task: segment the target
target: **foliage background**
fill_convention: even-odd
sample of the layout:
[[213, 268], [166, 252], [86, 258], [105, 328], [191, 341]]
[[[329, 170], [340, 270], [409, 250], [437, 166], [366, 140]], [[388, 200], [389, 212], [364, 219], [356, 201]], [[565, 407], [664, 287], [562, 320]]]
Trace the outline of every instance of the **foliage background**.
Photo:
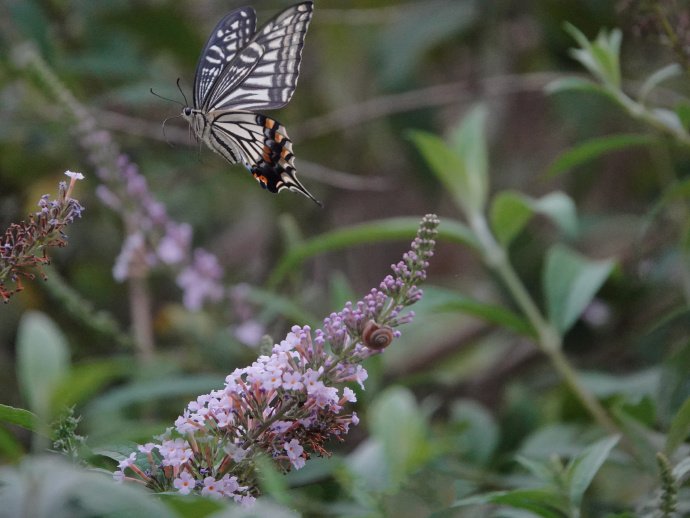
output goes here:
[[[281, 338], [294, 322], [313, 324], [378, 283], [406, 246], [411, 231], [391, 241], [355, 231], [351, 246], [322, 252], [293, 267], [284, 283], [267, 282], [288, 251], [306, 238], [378, 219], [436, 213], [443, 218], [460, 219], [461, 212], [411, 141], [410, 129], [448, 136], [471, 106], [486, 103], [491, 191], [513, 189], [536, 198], [554, 191], [567, 192], [579, 210], [577, 235], [566, 236], [544, 218], [536, 218], [509, 248], [514, 267], [539, 305], [546, 247], [562, 241], [591, 259], [615, 258], [616, 269], [565, 339], [564, 351], [581, 370], [584, 384], [610, 407], [623, 408], [641, 428], [663, 432], [689, 392], [687, 216], [687, 193], [666, 204], [669, 186], [688, 178], [688, 147], [669, 141], [604, 97], [574, 90], [547, 96], [545, 86], [555, 79], [585, 72], [567, 52], [575, 43], [563, 26], [568, 21], [592, 39], [603, 27], [623, 30], [622, 71], [625, 89], [635, 90], [655, 70], [680, 58], [655, 30], [641, 2], [553, 1], [514, 2], [454, 0], [317, 2], [303, 56], [299, 86], [289, 106], [272, 115], [285, 124], [293, 140], [302, 182], [326, 205], [323, 211], [299, 195], [263, 193], [241, 166], [230, 166], [204, 148], [198, 152], [180, 118], [167, 122], [167, 145], [159, 123], [180, 109], [149, 94], [149, 89], [178, 100], [177, 77], [188, 95], [198, 54], [210, 29], [222, 15], [244, 1], [5, 1], [0, 52], [0, 221], [4, 227], [30, 213], [41, 194], [52, 191], [64, 169], [81, 170], [87, 177], [76, 194], [88, 211], [69, 230], [69, 247], [54, 253], [47, 283], [35, 281], [0, 310], [0, 392], [4, 404], [25, 408], [16, 369], [18, 325], [29, 310], [41, 310], [57, 323], [68, 344], [75, 377], [62, 401], [73, 403], [83, 419], [79, 430], [93, 449], [125, 440], [141, 441], [171, 424], [189, 398], [221, 384], [225, 374], [250, 362], [259, 352], [238, 340], [237, 329], [259, 329], [251, 340], [256, 347], [262, 333]], [[515, 309], [505, 291], [471, 248], [441, 241], [432, 263], [427, 296], [399, 342], [367, 365], [371, 378], [357, 406], [365, 421], [336, 450], [336, 458], [292, 474], [289, 506], [311, 513], [367, 513], [418, 517], [443, 508], [474, 490], [520, 486], [526, 475], [512, 462], [517, 452], [547, 459], [554, 452], [567, 455], [596, 439], [587, 415], [531, 341], [494, 324], [440, 306], [449, 293]], [[62, 107], [15, 65], [12, 52], [30, 40], [59, 78], [137, 165], [174, 219], [192, 224], [195, 243], [220, 258], [228, 297], [197, 312], [185, 310], [173, 273], [161, 267], [147, 276], [155, 350], [154, 361], [144, 361], [124, 335], [131, 329], [132, 288], [113, 279], [112, 268], [123, 243], [123, 222], [94, 196], [97, 179]], [[589, 517], [633, 510], [659, 486], [655, 471], [639, 469], [621, 483], [599, 480], [584, 510]], [[646, 144], [591, 156], [572, 167], [560, 167], [557, 158], [583, 140], [619, 133], [647, 135]], [[0, 455], [6, 463], [18, 460], [29, 450], [29, 434], [10, 426], [1, 434]], [[652, 100], [670, 108], [687, 100], [687, 74], [665, 83]], [[291, 2], [259, 0], [253, 3], [261, 23]], [[373, 437], [391, 448], [378, 457], [369, 450]], [[404, 466], [390, 466], [400, 450], [410, 451]], [[93, 326], [96, 311], [108, 316], [109, 326]], [[371, 476], [371, 486], [356, 481], [367, 471]], [[66, 302], [76, 295], [92, 307]]]

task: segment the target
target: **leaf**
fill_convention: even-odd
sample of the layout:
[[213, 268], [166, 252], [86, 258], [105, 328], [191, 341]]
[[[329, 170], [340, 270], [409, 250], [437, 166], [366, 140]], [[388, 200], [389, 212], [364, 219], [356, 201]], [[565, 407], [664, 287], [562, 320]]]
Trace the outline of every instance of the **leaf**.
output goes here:
[[608, 277], [615, 263], [610, 260], [592, 261], [561, 245], [555, 245], [548, 250], [543, 276], [543, 287], [549, 320], [559, 332], [564, 333], [573, 325]]
[[19, 426], [31, 431], [36, 431], [36, 424], [37, 416], [33, 413], [27, 410], [6, 405], [0, 403], [0, 421], [9, 424]]
[[44, 419], [50, 419], [51, 403], [55, 389], [66, 376], [69, 369], [69, 351], [64, 337], [56, 325], [47, 316], [38, 312], [33, 311], [25, 313], [19, 324], [17, 340], [17, 356], [19, 385], [30, 409]]
[[638, 97], [638, 102], [645, 104], [647, 98], [652, 91], [660, 84], [668, 79], [682, 75], [683, 71], [682, 67], [676, 63], [665, 66], [650, 75], [645, 81], [641, 87]]
[[569, 485], [569, 496], [571, 501], [576, 507], [580, 506], [584, 494], [596, 474], [607, 458], [614, 446], [618, 443], [620, 436], [614, 436], [601, 440], [585, 449], [581, 454], [571, 460], [566, 469], [567, 477]]
[[500, 242], [505, 246], [509, 245], [512, 241], [523, 229], [533, 215], [533, 210], [526, 201], [526, 197], [517, 192], [505, 191], [496, 195], [493, 200], [490, 210], [490, 219], [492, 228]]
[[450, 409], [450, 422], [453, 428], [457, 428], [458, 432], [453, 435], [453, 450], [461, 452], [463, 460], [480, 466], [487, 466], [495, 452], [499, 441], [499, 429], [491, 413], [481, 405], [471, 400], [454, 401]]
[[53, 402], [57, 408], [61, 408], [82, 402], [97, 393], [105, 386], [118, 378], [123, 377], [131, 371], [131, 359], [112, 359], [100, 360], [73, 366], [69, 373], [56, 388], [53, 398]]
[[488, 195], [488, 175], [489, 163], [485, 129], [487, 116], [487, 108], [483, 105], [475, 105], [462, 120], [458, 127], [451, 133], [450, 140], [456, 152], [464, 162], [464, 169], [468, 190], [466, 195], [468, 199], [467, 206], [472, 208], [477, 212], [483, 212]]
[[432, 311], [437, 312], [445, 311], [462, 312], [482, 319], [490, 323], [496, 324], [524, 336], [531, 337], [537, 336], [531, 325], [525, 319], [509, 310], [492, 304], [484, 303], [457, 293], [447, 291], [440, 301], [432, 305]]
[[[301, 263], [310, 257], [323, 253], [338, 250], [352, 246], [392, 240], [413, 239], [418, 228], [419, 218], [389, 218], [338, 229], [315, 237], [295, 245], [285, 254], [272, 273], [267, 283], [268, 287], [274, 287]], [[478, 246], [472, 233], [465, 225], [460, 222], [449, 220], [444, 220], [439, 227], [438, 239], [442, 239], [450, 242], [466, 244], [475, 248]]]
[[690, 128], [690, 103], [686, 102], [681, 102], [676, 106], [675, 111], [685, 131], [688, 131]]
[[484, 504], [495, 504], [506, 505], [514, 508], [527, 510], [539, 516], [546, 518], [564, 518], [568, 516], [567, 509], [567, 504], [561, 496], [547, 489], [519, 489], [512, 491], [498, 491], [464, 498], [455, 502], [451, 507], [457, 507]]
[[175, 376], [143, 382], [137, 382], [118, 388], [113, 389], [104, 395], [93, 400], [86, 408], [84, 414], [91, 416], [119, 411], [132, 404], [159, 400], [161, 399], [194, 395], [206, 392], [223, 386], [224, 380], [223, 376], [205, 375], [197, 375], [195, 376]]
[[437, 136], [430, 133], [419, 131], [410, 131], [410, 137], [434, 173], [453, 198], [457, 206], [467, 214], [483, 211], [488, 192], [488, 157], [484, 132], [486, 113], [485, 107], [479, 106], [471, 110], [451, 136], [452, 148]]
[[62, 517], [121, 516], [144, 516], [154, 518], [169, 518], [173, 514], [158, 499], [152, 498], [150, 493], [134, 484], [119, 484], [103, 474], [77, 467], [57, 457], [33, 457], [27, 456], [19, 467], [6, 466], [0, 469], [0, 498], [3, 516]]
[[690, 397], [688, 397], [677, 412], [672, 421], [667, 436], [664, 450], [667, 456], [671, 457], [678, 448], [690, 435]]
[[506, 247], [519, 234], [530, 219], [536, 214], [542, 214], [550, 219], [567, 235], [571, 237], [577, 233], [577, 217], [574, 203], [566, 194], [559, 192], [550, 193], [539, 199], [535, 199], [513, 191], [505, 191], [498, 194], [493, 200], [490, 216], [492, 227], [499, 241]]
[[654, 135], [634, 134], [619, 134], [591, 139], [581, 143], [560, 155], [549, 167], [548, 174], [553, 176], [596, 159], [605, 154], [612, 152], [640, 146], [651, 146], [658, 143], [658, 139]]
[[390, 482], [393, 488], [403, 482], [430, 455], [426, 437], [427, 433], [427, 424], [411, 392], [401, 387], [393, 387], [382, 392], [372, 403], [368, 411], [369, 426], [372, 437], [378, 441], [382, 446]]
[[556, 79], [547, 84], [544, 89], [547, 94], [554, 94], [569, 91], [580, 91], [605, 95], [610, 96], [610, 93], [598, 84], [589, 79], [586, 79], [578, 77], [568, 77]]

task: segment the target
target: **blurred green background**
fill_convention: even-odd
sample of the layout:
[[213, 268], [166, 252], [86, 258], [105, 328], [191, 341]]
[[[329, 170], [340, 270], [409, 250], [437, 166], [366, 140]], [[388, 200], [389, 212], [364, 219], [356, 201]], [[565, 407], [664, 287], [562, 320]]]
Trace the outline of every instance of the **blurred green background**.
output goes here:
[[[0, 28], [0, 220], [3, 229], [34, 211], [40, 194], [53, 193], [67, 168], [87, 175], [74, 194], [87, 210], [68, 230], [69, 246], [52, 252], [47, 282], [31, 281], [0, 310], [0, 403], [24, 407], [15, 369], [17, 330], [23, 314], [32, 309], [46, 313], [65, 334], [74, 368], [84, 374], [66, 397], [84, 417], [80, 430], [93, 447], [126, 439], [140, 441], [170, 425], [189, 399], [220, 384], [227, 373], [254, 360], [263, 333], [279, 340], [294, 323], [313, 325], [378, 284], [406, 248], [413, 232], [382, 240], [356, 232], [349, 246], [320, 253], [292, 266], [280, 283], [268, 282], [292, 247], [324, 233], [382, 219], [433, 214], [460, 220], [462, 214], [410, 140], [410, 129], [447, 136], [474, 104], [486, 104], [491, 192], [512, 188], [535, 198], [560, 189], [573, 198], [580, 218], [577, 236], [564, 236], [544, 218], [536, 218], [510, 247], [514, 267], [538, 304], [545, 247], [560, 240], [592, 259], [615, 258], [615, 271], [565, 339], [565, 351], [587, 375], [586, 384], [608, 404], [620, 398], [647, 427], [663, 427], [689, 392], [688, 328], [687, 197], [678, 209], [662, 204], [671, 178], [688, 178], [688, 148], [662, 140], [610, 152], [554, 174], [553, 164], [566, 150], [587, 139], [620, 133], [657, 134], [606, 98], [575, 90], [547, 96], [545, 86], [555, 79], [587, 73], [567, 52], [575, 43], [563, 26], [568, 21], [592, 39], [603, 27], [623, 30], [622, 70], [624, 90], [637, 91], [641, 81], [662, 66], [680, 58], [655, 29], [643, 2], [583, 0], [514, 2], [457, 0], [357, 1], [317, 0], [304, 48], [299, 85], [288, 107], [269, 114], [285, 125], [293, 141], [300, 181], [326, 206], [322, 210], [301, 195], [263, 192], [242, 166], [232, 166], [204, 147], [198, 149], [181, 118], [168, 120], [164, 137], [160, 122], [179, 113], [179, 105], [151, 96], [150, 89], [178, 101], [177, 77], [189, 99], [197, 57], [210, 30], [225, 13], [247, 2], [223, 1], [3, 1]], [[439, 309], [449, 292], [515, 309], [504, 290], [471, 249], [441, 239], [431, 265], [426, 298], [416, 307], [417, 317], [391, 349], [366, 363], [371, 377], [357, 407], [365, 422], [334, 450], [355, 464], [383, 402], [378, 398], [385, 387], [406, 387], [417, 397], [387, 395], [425, 423], [429, 451], [454, 451], [445, 457], [423, 454], [399, 475], [409, 494], [393, 484], [380, 490], [398, 499], [381, 504], [386, 513], [418, 517], [450, 503], [466, 479], [471, 487], [499, 487], [514, 453], [573, 444], [588, 416], [563, 387], [549, 363], [527, 339], [459, 311]], [[53, 72], [138, 168], [172, 219], [193, 226], [193, 245], [214, 253], [223, 269], [224, 299], [193, 312], [184, 308], [173, 270], [157, 266], [146, 276], [155, 361], [143, 361], [126, 335], [132, 327], [131, 285], [114, 281], [112, 271], [126, 232], [122, 219], [94, 194], [99, 182], [67, 108], [17, 62], [16, 53], [28, 43], [34, 45]], [[307, 475], [294, 474], [293, 485], [319, 481], [304, 493], [317, 502], [339, 501], [349, 478], [318, 461]], [[607, 487], [591, 515], [632, 507], [636, 491]], [[688, 98], [687, 73], [664, 84], [652, 100], [667, 108]], [[28, 447], [28, 435], [13, 428], [0, 452], [6, 462], [20, 457]], [[253, 1], [260, 24], [293, 2], [278, 0]], [[642, 493], [654, 486], [642, 475], [631, 485]]]

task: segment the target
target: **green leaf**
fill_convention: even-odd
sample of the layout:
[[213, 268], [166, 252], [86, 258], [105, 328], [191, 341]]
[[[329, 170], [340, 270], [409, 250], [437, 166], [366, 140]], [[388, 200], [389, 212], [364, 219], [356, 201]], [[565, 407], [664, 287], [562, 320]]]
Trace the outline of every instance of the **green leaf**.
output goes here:
[[450, 411], [450, 424], [459, 430], [455, 435], [452, 447], [454, 451], [462, 452], [463, 461], [472, 463], [481, 466], [487, 466], [496, 449], [499, 442], [499, 429], [491, 413], [485, 408], [473, 400], [460, 400], [452, 403]]
[[615, 445], [617, 444], [620, 438], [619, 436], [614, 436], [599, 441], [585, 449], [581, 454], [571, 460], [566, 470], [569, 489], [569, 497], [571, 501], [576, 507], [580, 506], [584, 493]]
[[543, 276], [543, 287], [549, 320], [560, 333], [565, 333], [576, 321], [608, 277], [614, 265], [613, 260], [592, 261], [561, 245], [555, 245], [548, 251]]
[[452, 148], [437, 136], [430, 133], [419, 131], [410, 131], [410, 137], [435, 174], [453, 198], [457, 206], [469, 214], [483, 211], [488, 192], [488, 155], [484, 131], [486, 116], [485, 107], [478, 106], [471, 110], [456, 129], [451, 136]]
[[564, 518], [568, 516], [567, 509], [567, 504], [561, 496], [548, 489], [519, 489], [512, 491], [500, 491], [477, 495], [462, 499], [455, 502], [451, 507], [456, 507], [485, 504], [496, 504], [509, 506], [514, 508], [526, 510], [545, 518]]
[[30, 409], [44, 419], [50, 419], [51, 403], [55, 389], [66, 376], [69, 370], [69, 351], [64, 337], [56, 325], [48, 317], [41, 313], [32, 311], [25, 314], [19, 324], [17, 340], [17, 356], [19, 385]]
[[451, 134], [450, 141], [458, 155], [464, 162], [464, 173], [468, 188], [467, 196], [468, 200], [467, 205], [477, 212], [483, 212], [487, 200], [489, 187], [488, 176], [489, 163], [486, 136], [487, 108], [482, 105], [477, 105], [471, 109], [467, 115], [463, 118], [460, 124]]
[[580, 91], [605, 95], [610, 97], [610, 93], [598, 84], [588, 79], [576, 77], [567, 77], [556, 79], [547, 84], [544, 89], [547, 94], [554, 94], [569, 91]]
[[619, 90], [621, 80], [619, 58], [622, 35], [621, 30], [615, 29], [608, 33], [601, 30], [594, 42], [590, 42], [583, 33], [571, 24], [566, 23], [566, 29], [580, 46], [580, 49], [571, 49], [571, 55], [583, 65], [593, 75], [606, 84]]
[[176, 376], [148, 381], [131, 383], [120, 388], [116, 388], [92, 401], [86, 408], [84, 414], [91, 416], [99, 414], [106, 414], [119, 411], [132, 404], [159, 400], [169, 398], [195, 395], [219, 388], [223, 386], [224, 380], [223, 376], [205, 375], [198, 375], [194, 376]]
[[649, 94], [660, 84], [668, 79], [682, 75], [683, 71], [682, 67], [676, 63], [665, 66], [655, 72], [648, 77], [640, 88], [640, 92], [637, 101], [644, 105]]
[[369, 425], [372, 437], [378, 441], [382, 446], [390, 483], [394, 487], [401, 483], [422, 463], [428, 459], [429, 449], [426, 437], [427, 433], [427, 423], [411, 392], [401, 387], [392, 387], [381, 393], [372, 403], [368, 411]]
[[[272, 273], [267, 283], [268, 287], [274, 287], [305, 260], [321, 253], [329, 252], [357, 245], [404, 239], [413, 239], [418, 229], [419, 219], [403, 217], [379, 220], [349, 227], [341, 228], [315, 237], [295, 245], [285, 254]], [[466, 244], [475, 248], [478, 246], [472, 233], [465, 225], [460, 222], [449, 220], [444, 220], [439, 227], [438, 239], [442, 239], [450, 242]]]
[[690, 103], [686, 102], [681, 102], [675, 107], [675, 111], [685, 131], [688, 131], [690, 128]]
[[16, 425], [31, 431], [36, 431], [36, 426], [37, 416], [33, 413], [27, 410], [6, 405], [0, 403], [0, 421], [9, 424]]
[[55, 457], [27, 457], [19, 467], [0, 467], [0, 498], [3, 516], [64, 517], [111, 516], [144, 516], [152, 518], [169, 518], [174, 515], [157, 499], [152, 497], [149, 492], [135, 484], [118, 484], [109, 476], [79, 467]]
[[[475, 316], [489, 322], [503, 327], [524, 336], [531, 337], [537, 336], [535, 331], [527, 321], [520, 316], [509, 310], [489, 303], [484, 303], [457, 293], [452, 292], [448, 290], [444, 290], [444, 294], [431, 308], [433, 312], [449, 311], [456, 312], [460, 312]], [[440, 293], [440, 289], [434, 289], [434, 290]]]
[[560, 155], [550, 166], [548, 172], [549, 175], [557, 175], [575, 167], [582, 165], [610, 152], [618, 151], [634, 147], [645, 146], [651, 146], [658, 143], [658, 139], [654, 135], [634, 134], [619, 134], [616, 135], [594, 138], [581, 143]]
[[690, 435], [690, 397], [688, 397], [678, 411], [671, 422], [671, 425], [667, 436], [664, 450], [667, 456], [671, 457], [678, 448]]
[[512, 240], [521, 232], [533, 215], [533, 211], [526, 199], [526, 197], [516, 192], [505, 191], [498, 193], [494, 198], [490, 210], [490, 219], [492, 228], [500, 242], [505, 246], [509, 245]]
[[97, 393], [104, 387], [116, 379], [124, 376], [131, 372], [131, 359], [112, 359], [100, 360], [73, 366], [69, 373], [56, 388], [53, 399], [56, 408], [61, 408], [80, 403]]
[[551, 193], [539, 199], [534, 199], [517, 192], [505, 191], [500, 193], [494, 198], [491, 208], [490, 216], [492, 227], [499, 241], [506, 247], [519, 234], [530, 219], [536, 214], [541, 214], [552, 220], [564, 233], [570, 237], [574, 236], [577, 231], [577, 220], [576, 209], [572, 199], [565, 194], [560, 192]]

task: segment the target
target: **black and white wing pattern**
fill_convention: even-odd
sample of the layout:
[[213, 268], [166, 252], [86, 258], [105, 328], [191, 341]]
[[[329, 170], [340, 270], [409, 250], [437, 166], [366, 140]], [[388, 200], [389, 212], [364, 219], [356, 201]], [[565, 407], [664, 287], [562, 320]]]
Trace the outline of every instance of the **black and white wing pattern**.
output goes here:
[[194, 108], [200, 108], [212, 87], [227, 64], [233, 60], [239, 50], [243, 48], [254, 35], [256, 28], [256, 15], [254, 9], [250, 7], [244, 7], [232, 11], [222, 18], [213, 30], [204, 48], [198, 61], [194, 80], [193, 99]]
[[292, 144], [284, 127], [272, 118], [254, 112], [256, 110], [281, 108], [289, 102], [296, 87], [305, 35], [313, 13], [313, 1], [305, 1], [285, 9], [255, 32], [256, 21], [254, 9], [247, 7], [232, 11], [220, 21], [209, 38], [197, 65], [194, 87], [193, 107], [184, 107], [181, 114], [190, 124], [196, 136], [231, 163], [243, 163], [262, 187], [274, 193], [286, 189], [301, 193], [321, 205], [303, 186], [296, 177]]
[[203, 108], [208, 111], [223, 109], [245, 110], [276, 109], [285, 106], [291, 98], [296, 87], [304, 39], [313, 11], [313, 3], [309, 1], [289, 7], [267, 23], [251, 38], [250, 42], [242, 51], [238, 52], [213, 85], [207, 97], [203, 99]]
[[292, 143], [284, 127], [277, 121], [264, 115], [247, 112], [224, 111], [220, 113], [211, 121], [209, 142], [212, 148], [231, 162], [243, 162], [262, 187], [274, 193], [286, 189], [301, 193], [321, 206], [323, 205], [306, 190], [295, 176], [294, 158]]

